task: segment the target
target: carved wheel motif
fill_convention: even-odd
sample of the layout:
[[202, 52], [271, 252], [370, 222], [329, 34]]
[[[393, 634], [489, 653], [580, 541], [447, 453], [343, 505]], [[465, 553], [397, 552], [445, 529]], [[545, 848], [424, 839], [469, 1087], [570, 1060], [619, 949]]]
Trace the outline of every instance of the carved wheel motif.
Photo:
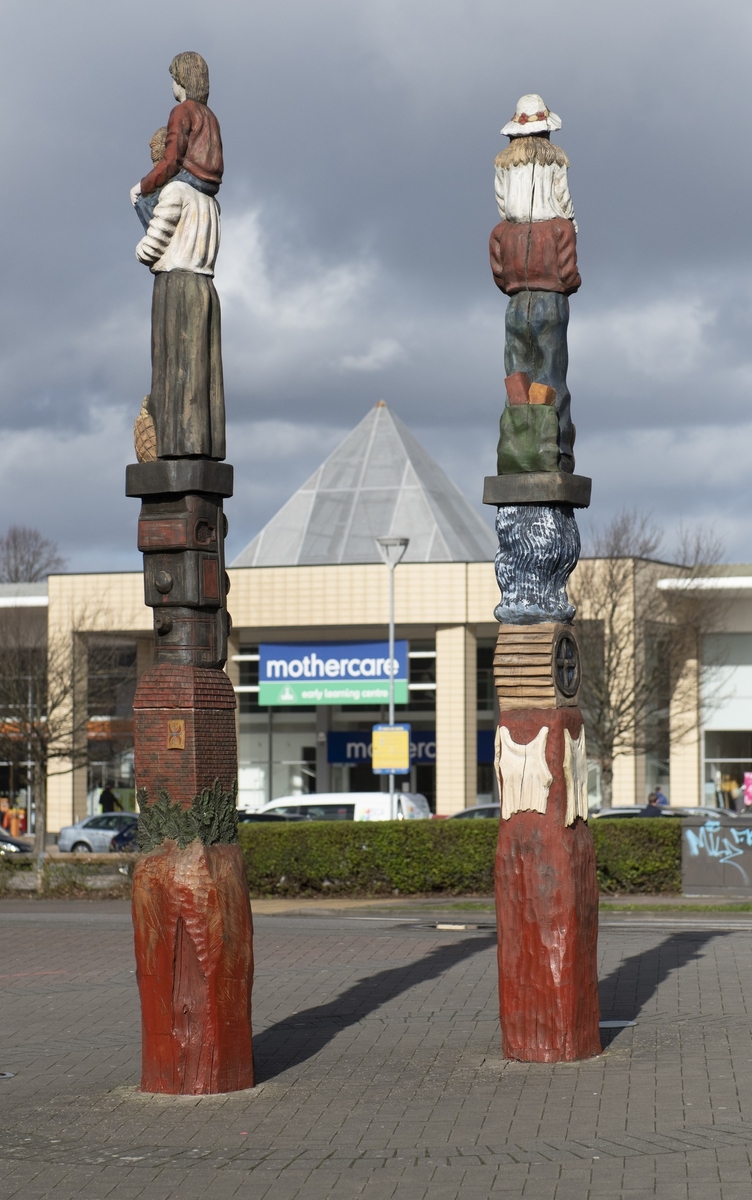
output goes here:
[[555, 644], [553, 661], [556, 684], [560, 692], [566, 697], [570, 698], [576, 695], [580, 685], [581, 674], [579, 652], [576, 640], [570, 634], [563, 632], [558, 637]]

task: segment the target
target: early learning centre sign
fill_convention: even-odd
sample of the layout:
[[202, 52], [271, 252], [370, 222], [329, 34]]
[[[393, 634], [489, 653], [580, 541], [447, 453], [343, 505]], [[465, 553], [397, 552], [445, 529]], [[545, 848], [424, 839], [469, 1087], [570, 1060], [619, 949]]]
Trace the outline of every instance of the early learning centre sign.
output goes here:
[[396, 641], [394, 647], [394, 658], [390, 666], [388, 643], [261, 644], [259, 648], [259, 706], [312, 705], [379, 705], [388, 703], [390, 669], [394, 676], [394, 698], [396, 704], [406, 704], [408, 697], [408, 641]]

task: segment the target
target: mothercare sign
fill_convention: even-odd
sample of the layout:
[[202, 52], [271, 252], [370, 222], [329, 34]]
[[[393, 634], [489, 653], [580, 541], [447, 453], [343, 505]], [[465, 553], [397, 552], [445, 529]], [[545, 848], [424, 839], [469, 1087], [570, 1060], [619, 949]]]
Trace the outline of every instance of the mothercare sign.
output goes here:
[[[388, 642], [371, 643], [273, 644], [259, 645], [259, 706], [312, 705], [387, 704], [389, 700], [390, 660]], [[396, 641], [394, 647], [395, 654], [392, 664], [395, 704], [406, 704], [408, 696], [408, 645], [406, 641]]]

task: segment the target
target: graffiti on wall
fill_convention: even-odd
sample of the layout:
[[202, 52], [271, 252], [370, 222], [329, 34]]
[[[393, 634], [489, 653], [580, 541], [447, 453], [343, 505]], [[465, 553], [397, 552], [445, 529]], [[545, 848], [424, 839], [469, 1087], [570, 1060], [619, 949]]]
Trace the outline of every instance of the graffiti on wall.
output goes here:
[[[704, 858], [717, 860], [720, 864], [732, 866], [739, 871], [746, 886], [750, 881], [746, 868], [752, 869], [752, 856], [746, 855], [745, 851], [752, 849], [752, 827], [738, 827], [710, 818], [699, 828], [684, 828], [684, 838], [686, 850], [691, 858]], [[743, 866], [737, 859], [749, 859]]]

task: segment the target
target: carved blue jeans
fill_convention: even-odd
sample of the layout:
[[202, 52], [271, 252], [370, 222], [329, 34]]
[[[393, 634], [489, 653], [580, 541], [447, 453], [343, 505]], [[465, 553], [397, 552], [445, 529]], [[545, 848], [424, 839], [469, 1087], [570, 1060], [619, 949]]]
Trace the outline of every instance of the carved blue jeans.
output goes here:
[[567, 330], [569, 318], [569, 299], [563, 293], [535, 290], [518, 292], [510, 298], [506, 314], [505, 371], [507, 376], [517, 372], [526, 372], [532, 382], [539, 382], [554, 388], [556, 392], [555, 406], [559, 422], [558, 442], [560, 457], [559, 469], [571, 473], [574, 469], [573, 443], [574, 433], [570, 412], [570, 393], [567, 387], [566, 376], [568, 364]]

